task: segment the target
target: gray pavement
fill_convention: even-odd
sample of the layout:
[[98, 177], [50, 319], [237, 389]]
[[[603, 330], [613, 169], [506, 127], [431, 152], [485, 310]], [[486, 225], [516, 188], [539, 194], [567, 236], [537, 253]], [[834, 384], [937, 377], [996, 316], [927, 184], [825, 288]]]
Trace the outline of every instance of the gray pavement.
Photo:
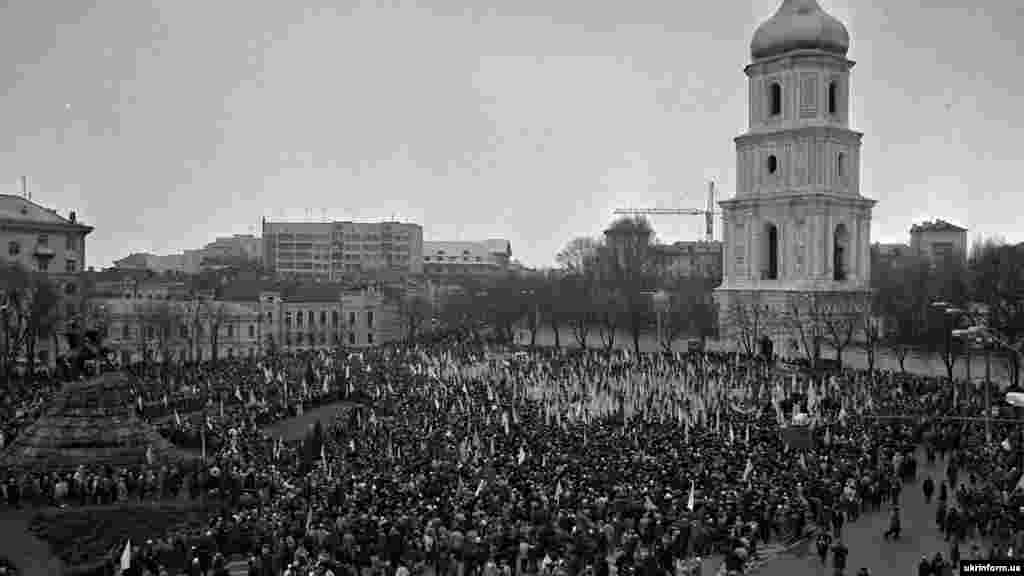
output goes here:
[[[931, 557], [940, 551], [948, 560], [950, 547], [936, 527], [934, 519], [936, 503], [926, 504], [921, 487], [924, 479], [929, 473], [937, 485], [944, 474], [946, 464], [942, 460], [931, 466], [924, 462], [923, 450], [919, 450], [918, 476], [915, 482], [906, 484], [901, 497], [902, 519], [902, 532], [900, 541], [886, 541], [882, 536], [888, 525], [888, 508], [884, 504], [881, 511], [860, 517], [856, 522], [845, 524], [843, 531], [843, 540], [849, 550], [846, 574], [853, 575], [863, 567], [867, 567], [872, 576], [897, 576], [917, 574], [917, 565], [922, 555]], [[788, 576], [833, 575], [831, 553], [825, 566], [821, 564], [814, 550], [813, 543], [809, 542], [798, 549], [783, 555], [754, 572], [759, 576]], [[960, 546], [961, 557], [968, 556], [970, 543]]]

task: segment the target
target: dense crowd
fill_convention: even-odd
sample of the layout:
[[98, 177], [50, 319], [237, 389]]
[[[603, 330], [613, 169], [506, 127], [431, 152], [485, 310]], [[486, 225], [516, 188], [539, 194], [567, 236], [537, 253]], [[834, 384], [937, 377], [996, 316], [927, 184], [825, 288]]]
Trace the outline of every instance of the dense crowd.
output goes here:
[[[981, 408], [975, 399], [954, 406], [942, 379], [847, 371], [818, 382], [727, 354], [634, 358], [625, 353], [540, 351], [513, 355], [488, 351], [481, 343], [451, 338], [349, 353], [306, 353], [265, 360], [234, 359], [203, 366], [135, 370], [139, 411], [178, 444], [199, 448], [202, 459], [172, 466], [158, 462], [127, 469], [25, 474], [4, 485], [8, 501], [70, 505], [152, 498], [220, 499], [224, 510], [209, 525], [134, 544], [129, 572], [209, 574], [226, 572], [229, 557], [245, 556], [250, 574], [487, 574], [688, 574], [700, 566], [702, 557], [723, 554], [727, 570], [739, 571], [762, 543], [799, 537], [815, 527], [829, 530], [845, 563], [841, 539], [844, 520], [898, 501], [902, 484], [916, 474], [915, 447], [923, 442], [931, 452], [949, 453], [953, 478], [962, 469], [970, 481], [937, 499], [946, 503], [939, 522], [955, 542], [975, 530], [993, 540], [992, 555], [1006, 554], [1020, 536], [1019, 439], [997, 425], [1004, 447], [985, 445], [978, 428], [935, 418], [951, 414], [977, 415]], [[264, 433], [264, 425], [342, 399], [351, 403], [335, 420], [318, 423], [303, 439], [286, 441]], [[120, 562], [121, 550], [111, 550], [111, 564]]]

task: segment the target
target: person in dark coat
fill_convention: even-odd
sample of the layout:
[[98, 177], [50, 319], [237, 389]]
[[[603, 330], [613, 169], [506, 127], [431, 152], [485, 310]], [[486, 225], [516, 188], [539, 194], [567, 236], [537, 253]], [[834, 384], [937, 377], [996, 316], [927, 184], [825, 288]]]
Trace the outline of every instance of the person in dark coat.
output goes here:
[[892, 506], [889, 522], [889, 528], [884, 532], [883, 537], [887, 540], [891, 537], [895, 540], [899, 540], [900, 536], [901, 528], [899, 512], [899, 506]]
[[840, 576], [844, 573], [846, 566], [846, 562], [849, 551], [841, 539], [840, 538], [832, 548], [833, 556], [833, 565], [836, 575]]
[[930, 505], [935, 487], [934, 483], [931, 476], [927, 476], [923, 483], [922, 488], [926, 503]]

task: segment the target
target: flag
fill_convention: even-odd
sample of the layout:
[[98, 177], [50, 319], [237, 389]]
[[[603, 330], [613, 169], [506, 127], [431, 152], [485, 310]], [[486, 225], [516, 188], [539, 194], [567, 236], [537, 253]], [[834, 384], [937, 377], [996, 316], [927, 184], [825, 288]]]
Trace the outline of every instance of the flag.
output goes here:
[[177, 427], [181, 427], [182, 424], [180, 416], [177, 410], [175, 410], [174, 413], [175, 423]]
[[320, 454], [324, 468], [327, 468], [327, 461], [326, 456], [325, 447], [322, 443]]
[[222, 398], [219, 403], [219, 413], [221, 418], [223, 419], [224, 417], [224, 403]]
[[202, 459], [205, 463], [206, 459], [206, 431], [205, 427], [201, 427], [201, 451]]
[[154, 455], [152, 445], [148, 445], [146, 451], [145, 456], [148, 465], [152, 466], [154, 462]]
[[687, 509], [692, 512], [695, 508], [695, 481], [691, 479], [691, 485], [689, 494], [687, 502]]
[[131, 565], [131, 544], [129, 539], [126, 543], [125, 547], [120, 558], [120, 566], [121, 572], [130, 569]]
[[518, 454], [518, 458], [517, 460], [519, 465], [522, 465], [525, 461], [527, 457], [526, 453], [523, 447], [521, 446], [520, 446]]
[[749, 456], [748, 458], [743, 475], [743, 482], [748, 482], [751, 474], [752, 474], [753, 468], [752, 460]]
[[236, 384], [234, 393], [236, 398], [239, 402], [244, 402], [243, 397], [240, 388], [241, 387], [237, 384]]
[[1008, 439], [1004, 439], [1001, 443], [1000, 446], [1006, 451], [1011, 451], [1012, 447]]
[[748, 444], [750, 443], [750, 428], [749, 424], [746, 425], [745, 436], [745, 443]]
[[311, 529], [313, 521], [313, 510], [311, 504], [308, 509], [307, 517], [306, 521], [305, 530], [308, 533]]

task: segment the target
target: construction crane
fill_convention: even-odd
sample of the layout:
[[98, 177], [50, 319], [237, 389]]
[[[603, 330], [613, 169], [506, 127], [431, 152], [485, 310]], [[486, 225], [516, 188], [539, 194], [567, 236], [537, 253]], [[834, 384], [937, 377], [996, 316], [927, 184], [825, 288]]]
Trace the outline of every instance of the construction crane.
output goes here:
[[676, 208], [667, 208], [615, 209], [614, 215], [639, 216], [674, 215], [704, 216], [706, 225], [706, 240], [710, 242], [714, 241], [714, 216], [720, 213], [715, 208], [715, 194], [714, 181], [709, 183], [706, 209]]

